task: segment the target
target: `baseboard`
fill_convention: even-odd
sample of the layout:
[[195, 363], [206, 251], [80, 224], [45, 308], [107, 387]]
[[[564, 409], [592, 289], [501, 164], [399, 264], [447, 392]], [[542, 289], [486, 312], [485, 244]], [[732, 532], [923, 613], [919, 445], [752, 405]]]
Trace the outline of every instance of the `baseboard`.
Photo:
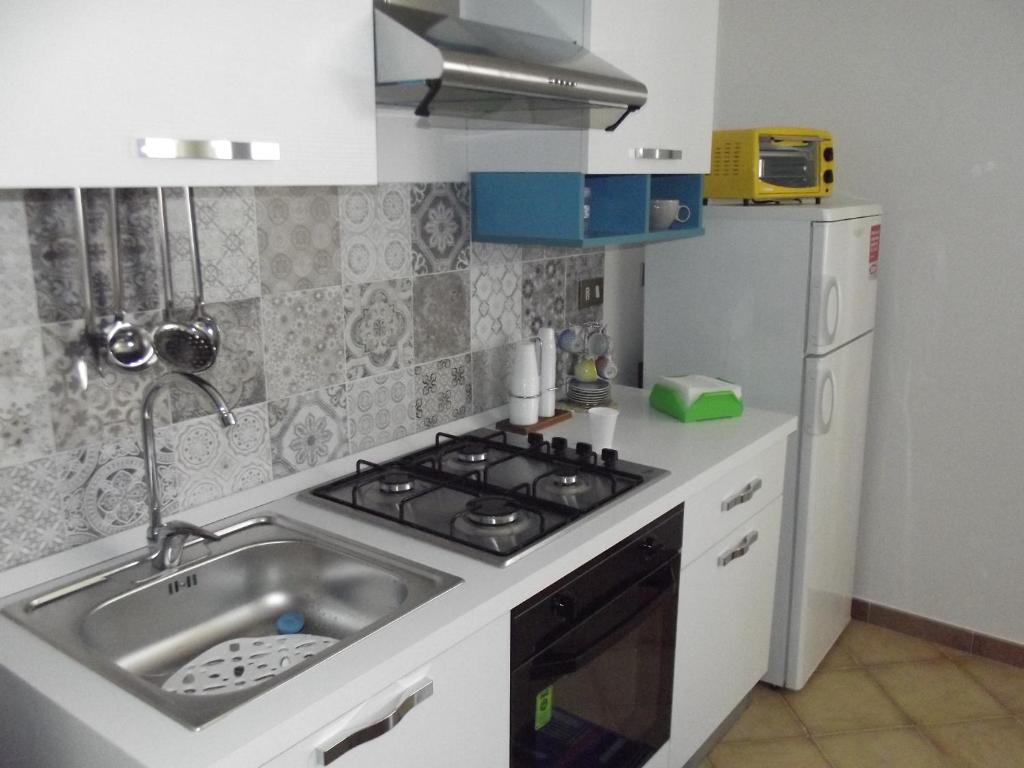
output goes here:
[[890, 629], [912, 636], [938, 643], [961, 651], [1019, 667], [1024, 667], [1024, 645], [1019, 644], [881, 605], [854, 598], [851, 610], [851, 617], [856, 620]]

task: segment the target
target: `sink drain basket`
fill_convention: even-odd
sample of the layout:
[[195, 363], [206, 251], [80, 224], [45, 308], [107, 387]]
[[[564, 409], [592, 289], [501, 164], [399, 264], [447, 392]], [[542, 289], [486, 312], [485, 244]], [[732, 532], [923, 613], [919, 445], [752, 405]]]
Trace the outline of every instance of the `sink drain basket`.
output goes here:
[[291, 634], [252, 638], [239, 638], [226, 641], [210, 648], [184, 665], [162, 684], [162, 688], [168, 692], [192, 695], [212, 695], [228, 693], [261, 684], [273, 678], [336, 644], [338, 639], [306, 634]]

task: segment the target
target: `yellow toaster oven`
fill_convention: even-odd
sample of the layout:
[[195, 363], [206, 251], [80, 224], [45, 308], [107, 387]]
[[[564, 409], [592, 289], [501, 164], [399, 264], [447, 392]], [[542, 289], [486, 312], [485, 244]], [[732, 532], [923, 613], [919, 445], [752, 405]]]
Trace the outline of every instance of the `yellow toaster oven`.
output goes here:
[[831, 194], [834, 177], [834, 151], [831, 133], [822, 130], [791, 127], [775, 127], [714, 131], [712, 137], [711, 170], [705, 179], [704, 197], [758, 202], [813, 197], [817, 202]]

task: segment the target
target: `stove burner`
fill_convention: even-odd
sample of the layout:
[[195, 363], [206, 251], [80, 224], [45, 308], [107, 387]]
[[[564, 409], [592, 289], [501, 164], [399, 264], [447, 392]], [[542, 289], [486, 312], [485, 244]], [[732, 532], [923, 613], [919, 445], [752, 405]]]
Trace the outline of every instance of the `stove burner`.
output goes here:
[[379, 489], [382, 493], [389, 494], [399, 494], [411, 491], [414, 487], [414, 481], [411, 475], [405, 472], [396, 471], [394, 472], [388, 472], [381, 476], [379, 483]]
[[457, 458], [459, 462], [470, 464], [486, 462], [488, 458], [488, 450], [485, 444], [477, 442], [471, 442], [463, 445], [458, 448]]
[[579, 481], [579, 477], [576, 471], [571, 468], [558, 469], [551, 477], [554, 484], [559, 487], [565, 488], [577, 485]]
[[483, 496], [466, 502], [465, 516], [469, 521], [478, 525], [488, 527], [497, 527], [510, 525], [515, 523], [522, 517], [522, 510], [511, 500], [494, 496]]

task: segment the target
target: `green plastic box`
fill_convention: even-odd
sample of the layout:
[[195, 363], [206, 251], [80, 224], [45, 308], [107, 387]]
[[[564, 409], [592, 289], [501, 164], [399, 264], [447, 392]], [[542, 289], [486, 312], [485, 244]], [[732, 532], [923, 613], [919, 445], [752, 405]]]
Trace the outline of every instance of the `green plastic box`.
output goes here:
[[743, 402], [731, 391], [705, 393], [696, 399], [690, 408], [686, 408], [683, 396], [679, 391], [659, 383], [653, 386], [649, 399], [652, 407], [685, 423], [707, 420], [738, 417], [743, 413]]

